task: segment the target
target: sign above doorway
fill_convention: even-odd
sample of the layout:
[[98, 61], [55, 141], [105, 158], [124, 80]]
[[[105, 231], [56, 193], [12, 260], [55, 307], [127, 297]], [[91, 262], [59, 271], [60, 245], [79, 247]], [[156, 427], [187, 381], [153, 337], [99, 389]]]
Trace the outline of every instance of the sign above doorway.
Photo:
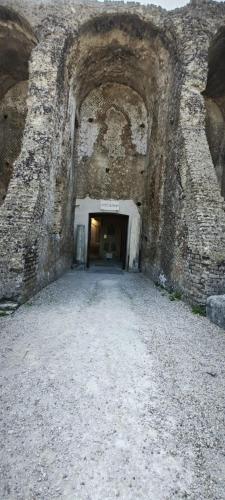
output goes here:
[[100, 200], [100, 209], [101, 211], [114, 212], [119, 212], [120, 208], [119, 203], [117, 200]]

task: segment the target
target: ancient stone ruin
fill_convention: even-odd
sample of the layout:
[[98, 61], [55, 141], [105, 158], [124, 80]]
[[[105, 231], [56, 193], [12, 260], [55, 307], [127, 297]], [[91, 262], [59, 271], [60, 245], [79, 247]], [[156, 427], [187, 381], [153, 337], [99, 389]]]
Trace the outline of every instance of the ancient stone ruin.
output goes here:
[[[76, 263], [88, 265], [91, 224], [96, 238], [94, 252], [104, 252], [109, 259], [117, 251], [112, 239], [114, 224], [120, 239], [120, 256], [124, 268], [133, 271], [141, 270], [158, 282], [179, 291], [191, 302], [205, 304], [207, 297], [225, 292], [225, 3], [194, 1], [185, 7], [169, 12], [154, 6], [145, 7], [135, 3], [88, 2], [78, 3], [73, 0], [1, 0], [0, 15], [0, 299], [22, 302]], [[109, 228], [109, 241], [100, 243], [99, 226]]]

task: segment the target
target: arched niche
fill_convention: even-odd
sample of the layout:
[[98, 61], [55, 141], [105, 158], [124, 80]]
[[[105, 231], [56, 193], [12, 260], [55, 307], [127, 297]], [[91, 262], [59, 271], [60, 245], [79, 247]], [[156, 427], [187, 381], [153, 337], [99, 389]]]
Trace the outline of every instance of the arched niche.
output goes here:
[[0, 6], [0, 207], [3, 203], [7, 193], [8, 187], [13, 171], [13, 164], [20, 152], [27, 111], [27, 101], [29, 70], [29, 61], [31, 53], [37, 42], [31, 28], [27, 22], [13, 10]]
[[208, 73], [206, 89], [203, 94], [205, 100], [206, 114], [206, 134], [212, 159], [215, 169], [221, 194], [225, 199], [225, 27], [222, 27], [211, 42], [208, 53]]
[[109, 83], [97, 87], [90, 92], [83, 102], [80, 109], [80, 125], [77, 136], [77, 198], [83, 198], [89, 194], [94, 198], [132, 199], [136, 202], [143, 200], [144, 192], [144, 177], [141, 173], [145, 168], [147, 148], [147, 111], [143, 100], [137, 92], [125, 85]]
[[[97, 198], [101, 196], [108, 198], [131, 198], [137, 205], [142, 218], [142, 225], [144, 237], [142, 241], [142, 259], [148, 264], [149, 260], [160, 260], [161, 249], [163, 245], [168, 256], [167, 273], [172, 260], [176, 227], [175, 214], [173, 223], [163, 223], [173, 209], [173, 195], [163, 190], [167, 174], [171, 185], [171, 176], [177, 173], [166, 171], [168, 163], [174, 165], [174, 160], [169, 158], [173, 153], [173, 141], [171, 140], [172, 147], [168, 147], [170, 135], [174, 136], [174, 130], [176, 126], [179, 106], [174, 100], [180, 82], [176, 81], [179, 77], [177, 52], [172, 38], [166, 29], [143, 19], [137, 14], [118, 13], [101, 15], [81, 25], [75, 48], [71, 52], [67, 67], [77, 106], [77, 115], [75, 132], [79, 143], [85, 143], [81, 136], [85, 127], [88, 132], [86, 144], [91, 148], [86, 156], [84, 147], [83, 160], [75, 158], [77, 195], [80, 197], [86, 195]], [[145, 146], [139, 151], [133, 146], [133, 156], [125, 155], [125, 160], [120, 162], [119, 157], [116, 165], [113, 159], [109, 161], [110, 154], [102, 154], [103, 148], [107, 149], [107, 141], [99, 147], [102, 137], [108, 137], [104, 128], [112, 129], [108, 121], [116, 121], [119, 110], [107, 114], [102, 127], [102, 136], [97, 129], [101, 113], [89, 112], [90, 116], [85, 118], [84, 108], [92, 96], [92, 103], [100, 102], [101, 89], [115, 89], [120, 87], [127, 90], [127, 101], [124, 94], [123, 100], [129, 114], [131, 109], [128, 96], [135, 95], [138, 102], [143, 104], [145, 111], [136, 121], [137, 134], [146, 138]], [[123, 150], [125, 136], [127, 147], [133, 134], [129, 131], [130, 124], [123, 115], [123, 134], [120, 135], [121, 126], [117, 127], [114, 143], [118, 152]], [[161, 230], [162, 226], [168, 228], [165, 237]], [[101, 185], [101, 193], [95, 188]], [[167, 249], [170, 240], [170, 255]], [[97, 141], [93, 150], [93, 141]], [[90, 150], [93, 155], [89, 156]]]

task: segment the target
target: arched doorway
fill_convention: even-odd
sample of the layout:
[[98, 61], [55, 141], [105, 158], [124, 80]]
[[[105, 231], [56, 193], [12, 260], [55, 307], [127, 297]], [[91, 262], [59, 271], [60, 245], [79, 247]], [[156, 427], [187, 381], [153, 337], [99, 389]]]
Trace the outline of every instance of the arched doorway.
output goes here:
[[128, 221], [129, 217], [126, 215], [119, 215], [112, 213], [91, 213], [89, 217], [88, 246], [87, 266], [100, 266], [115, 267], [125, 269], [127, 262], [127, 247]]

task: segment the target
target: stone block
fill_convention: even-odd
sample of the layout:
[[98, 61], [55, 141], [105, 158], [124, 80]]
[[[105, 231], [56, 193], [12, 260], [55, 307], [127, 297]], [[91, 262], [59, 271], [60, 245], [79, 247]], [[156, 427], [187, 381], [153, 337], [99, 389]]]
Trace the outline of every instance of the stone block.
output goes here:
[[207, 316], [210, 320], [211, 321], [219, 326], [224, 329], [225, 329], [225, 295], [216, 295], [208, 298], [206, 304], [206, 312]]

